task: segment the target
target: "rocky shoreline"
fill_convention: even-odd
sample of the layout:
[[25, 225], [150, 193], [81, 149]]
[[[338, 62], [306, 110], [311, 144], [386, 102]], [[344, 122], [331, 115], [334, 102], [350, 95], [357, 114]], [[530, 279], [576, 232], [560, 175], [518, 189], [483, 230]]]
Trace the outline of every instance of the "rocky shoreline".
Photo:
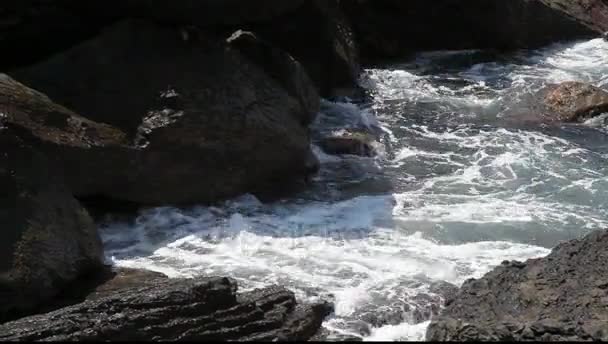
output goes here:
[[[0, 10], [0, 44], [7, 47], [0, 56], [0, 179], [5, 195], [0, 206], [2, 257], [0, 268], [0, 340], [171, 340], [175, 339], [308, 340], [316, 335], [325, 316], [332, 312], [330, 304], [299, 304], [292, 293], [278, 286], [239, 294], [234, 280], [217, 277], [175, 280], [132, 274], [129, 283], [115, 282], [100, 295], [75, 299], [47, 314], [53, 304], [79, 281], [89, 278], [103, 286], [103, 249], [91, 213], [105, 210], [91, 207], [106, 202], [139, 206], [209, 204], [248, 192], [269, 199], [306, 185], [306, 180], [320, 168], [311, 148], [310, 126], [319, 111], [321, 97], [358, 96], [361, 92], [357, 83], [362, 66], [430, 49], [478, 49], [506, 50], [535, 47], [559, 41], [599, 36], [608, 30], [608, 3], [603, 0], [424, 1], [358, 0], [297, 1], [191, 0], [149, 2], [141, 0], [90, 2], [67, 0], [54, 1], [9, 1]], [[608, 339], [601, 323], [591, 329], [575, 322], [607, 319], [600, 309], [590, 308], [585, 316], [573, 307], [571, 320], [544, 319], [541, 313], [563, 303], [569, 287], [587, 289], [603, 303], [605, 289], [594, 280], [582, 285], [555, 285], [553, 262], [565, 260], [562, 273], [600, 274], [602, 251], [602, 233], [558, 247], [547, 260], [503, 265], [477, 283], [468, 281], [429, 330], [429, 339], [537, 338]], [[547, 304], [517, 306], [535, 319], [513, 317], [507, 325], [499, 313], [490, 318], [476, 308], [482, 298], [468, 299], [480, 285], [523, 283], [523, 273], [542, 270], [557, 301]], [[570, 83], [551, 87], [529, 101], [535, 117], [522, 119], [545, 123], [580, 121], [608, 110], [608, 92], [584, 84]], [[322, 145], [329, 154], [374, 155], [372, 133], [348, 133], [322, 139]], [[524, 297], [508, 289], [512, 294], [484, 293], [503, 308]], [[582, 296], [566, 300], [574, 306], [590, 301]], [[582, 260], [577, 266], [561, 257], [567, 253]], [[566, 325], [562, 333], [552, 328], [553, 320]], [[470, 314], [489, 321], [484, 326]]]
[[608, 280], [606, 280], [608, 269], [605, 262], [608, 257], [608, 231], [596, 231], [579, 240], [564, 243], [555, 248], [547, 257], [530, 260], [526, 262], [507, 261], [480, 279], [473, 279], [465, 282], [458, 293], [449, 300], [441, 315], [433, 320], [427, 332], [427, 340], [437, 341], [608, 341]]

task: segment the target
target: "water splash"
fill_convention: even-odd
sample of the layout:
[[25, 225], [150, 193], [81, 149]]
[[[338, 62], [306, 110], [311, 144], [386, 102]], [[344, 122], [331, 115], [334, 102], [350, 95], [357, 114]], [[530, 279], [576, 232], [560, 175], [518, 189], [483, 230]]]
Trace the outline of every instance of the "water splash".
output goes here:
[[479, 277], [504, 260], [545, 256], [556, 243], [608, 226], [608, 147], [603, 126], [605, 115], [581, 125], [549, 128], [508, 126], [500, 115], [524, 96], [549, 83], [570, 80], [587, 81], [601, 87], [608, 87], [608, 43], [596, 39], [498, 57], [477, 51], [437, 52], [422, 54], [402, 65], [367, 70], [361, 83], [373, 96], [368, 104], [323, 101], [322, 111], [313, 129], [317, 134], [342, 128], [369, 130], [379, 135], [387, 153], [373, 159], [330, 155], [312, 145], [323, 166], [310, 190], [286, 200], [265, 205], [249, 194], [213, 207], [196, 207], [188, 209], [160, 208], [145, 211], [132, 223], [108, 223], [101, 227], [108, 260], [119, 266], [147, 268], [178, 277], [204, 275], [230, 275], [238, 280], [242, 290], [273, 284], [288, 286], [302, 300], [326, 299], [335, 302], [336, 312], [324, 325], [334, 339], [395, 340], [423, 340], [429, 316], [436, 312], [442, 297], [431, 286], [440, 281], [458, 285], [468, 278]]

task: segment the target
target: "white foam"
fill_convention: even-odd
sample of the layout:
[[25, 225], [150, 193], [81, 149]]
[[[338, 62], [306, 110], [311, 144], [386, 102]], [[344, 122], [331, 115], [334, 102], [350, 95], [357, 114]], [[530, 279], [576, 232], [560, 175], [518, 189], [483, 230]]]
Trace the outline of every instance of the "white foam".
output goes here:
[[364, 338], [364, 341], [371, 341], [375, 342], [388, 341], [425, 341], [426, 330], [431, 321], [424, 322], [415, 325], [411, 325], [408, 323], [404, 323], [397, 325], [388, 325], [378, 328], [372, 329], [372, 334], [368, 337]]
[[[481, 63], [439, 75], [426, 75], [416, 68], [367, 69], [361, 84], [371, 91], [372, 103], [364, 108], [350, 102], [322, 102], [322, 110], [312, 129], [330, 131], [339, 128], [381, 129], [387, 141], [387, 157], [371, 160], [375, 169], [365, 169], [361, 158], [346, 158], [325, 154], [316, 145], [311, 147], [323, 166], [312, 190], [331, 190], [332, 198], [316, 197], [314, 201], [297, 197], [266, 205], [249, 194], [217, 206], [180, 209], [167, 207], [147, 210], [131, 225], [115, 223], [101, 229], [109, 261], [120, 266], [146, 268], [178, 278], [200, 275], [228, 275], [237, 279], [242, 290], [278, 284], [288, 287], [302, 300], [326, 299], [335, 302], [336, 314], [323, 324], [333, 334], [370, 340], [423, 340], [428, 322], [417, 324], [404, 313], [402, 323], [366, 324], [359, 330], [362, 317], [370, 313], [397, 312], [418, 307], [415, 296], [428, 293], [432, 282], [445, 281], [459, 285], [469, 278], [478, 278], [504, 260], [522, 260], [547, 255], [550, 249], [532, 244], [538, 239], [547, 244], [608, 226], [608, 155], [541, 130], [496, 128], [496, 122], [488, 120], [523, 96], [551, 82], [570, 80], [588, 81], [600, 86], [608, 86], [608, 44], [598, 39], [586, 42], [553, 46], [505, 63]], [[362, 179], [360, 175], [386, 178], [393, 189], [382, 194], [361, 192], [343, 198], [340, 189]], [[434, 59], [471, 52], [437, 52], [417, 56], [416, 64], [434, 68]], [[338, 173], [342, 165], [353, 170], [351, 179]], [[593, 126], [604, 124], [605, 115], [585, 124]]]

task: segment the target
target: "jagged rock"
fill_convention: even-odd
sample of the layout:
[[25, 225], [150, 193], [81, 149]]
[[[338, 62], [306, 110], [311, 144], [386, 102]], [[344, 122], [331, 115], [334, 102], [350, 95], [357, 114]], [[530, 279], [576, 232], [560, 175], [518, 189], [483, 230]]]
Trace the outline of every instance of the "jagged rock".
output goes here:
[[423, 50], [466, 49], [497, 49], [532, 48], [563, 40], [594, 36], [608, 29], [608, 4], [599, 0], [469, 0], [465, 1], [443, 0], [412, 0], [408, 1], [392, 0], [342, 0], [340, 3], [352, 23], [364, 57], [372, 61], [383, 58], [401, 58], [406, 54]]
[[605, 263], [608, 258], [608, 231], [596, 231], [581, 239], [560, 244], [546, 258], [532, 259], [524, 263], [518, 262], [506, 262], [481, 278], [466, 281], [454, 299], [443, 311], [441, 315], [433, 320], [427, 331], [427, 339], [433, 341], [454, 341], [472, 340], [476, 341], [517, 340], [555, 341], [560, 340], [608, 340], [608, 267]]
[[[93, 195], [146, 204], [183, 204], [215, 201], [247, 192], [264, 194], [280, 190], [318, 169], [318, 162], [311, 151], [308, 129], [303, 120], [313, 118], [314, 103], [303, 106], [302, 99], [312, 102], [310, 94], [295, 94], [315, 87], [303, 85], [305, 78], [293, 79], [301, 82], [298, 89], [286, 90], [278, 80], [291, 80], [277, 69], [278, 78], [267, 75], [268, 66], [259, 66], [224, 40], [204, 35], [183, 39], [181, 30], [140, 21], [125, 21], [108, 28], [103, 34], [47, 61], [11, 74], [29, 86], [47, 93], [55, 101], [97, 122], [107, 123], [126, 132], [131, 143], [127, 159], [107, 156], [98, 159], [106, 168], [86, 169], [89, 179], [67, 178], [77, 196]], [[76, 172], [78, 166], [70, 165]]]
[[[0, 112], [3, 122], [0, 126], [0, 186], [3, 196], [0, 200], [0, 223], [2, 227], [0, 234], [0, 323], [34, 311], [42, 304], [52, 299], [69, 283], [84, 275], [101, 267], [103, 255], [101, 242], [95, 225], [85, 209], [74, 199], [65, 185], [60, 174], [44, 154], [37, 151], [41, 144], [36, 138], [13, 126], [7, 119], [13, 112], [6, 113], [5, 93], [0, 92]], [[4, 80], [0, 79], [1, 87], [5, 86]]]
[[376, 152], [373, 144], [375, 141], [372, 135], [362, 132], [355, 132], [343, 130], [332, 134], [331, 136], [325, 137], [320, 140], [320, 146], [326, 153], [331, 154], [343, 155], [346, 154], [370, 157], [374, 156]]
[[288, 340], [306, 340], [317, 334], [323, 320], [331, 310], [331, 306], [327, 304], [299, 305], [292, 293], [280, 287], [270, 287], [240, 294], [236, 294], [237, 286], [233, 280], [226, 278], [199, 278], [190, 280], [176, 279], [158, 280], [153, 284], [120, 290], [109, 296], [87, 301], [46, 314], [24, 318], [0, 325], [0, 341], [42, 340], [46, 341], [79, 340], [123, 341], [127, 340], [148, 341], [183, 340], [191, 341], [222, 340], [254, 340], [265, 341]]

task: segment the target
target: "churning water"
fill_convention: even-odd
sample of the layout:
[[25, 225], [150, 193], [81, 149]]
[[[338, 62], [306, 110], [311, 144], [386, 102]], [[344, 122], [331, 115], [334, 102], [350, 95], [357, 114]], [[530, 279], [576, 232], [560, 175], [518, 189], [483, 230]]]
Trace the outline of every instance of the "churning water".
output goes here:
[[423, 340], [428, 320], [440, 300], [435, 287], [441, 280], [459, 285], [468, 278], [479, 277], [504, 260], [544, 256], [560, 241], [579, 237], [593, 230], [608, 227], [608, 142], [604, 122], [608, 114], [581, 125], [546, 126], [525, 124], [507, 115], [523, 98], [549, 83], [580, 80], [608, 89], [608, 43], [598, 39], [499, 56], [480, 51], [435, 52], [422, 54], [404, 64], [365, 70], [361, 83], [371, 93], [371, 100], [356, 102], [326, 102], [314, 129], [319, 133], [347, 127], [372, 129], [381, 137], [376, 158], [325, 155], [315, 146], [323, 168], [306, 192], [275, 203], [263, 204], [248, 194], [216, 207], [196, 207], [189, 209], [161, 208], [145, 211], [132, 223], [104, 223], [102, 232], [108, 259], [118, 266], [147, 268], [165, 273], [172, 277], [189, 277], [201, 274], [231, 276], [238, 280], [242, 290], [273, 284], [288, 286], [302, 300], [319, 298], [334, 301], [336, 313], [324, 323], [332, 339]]

